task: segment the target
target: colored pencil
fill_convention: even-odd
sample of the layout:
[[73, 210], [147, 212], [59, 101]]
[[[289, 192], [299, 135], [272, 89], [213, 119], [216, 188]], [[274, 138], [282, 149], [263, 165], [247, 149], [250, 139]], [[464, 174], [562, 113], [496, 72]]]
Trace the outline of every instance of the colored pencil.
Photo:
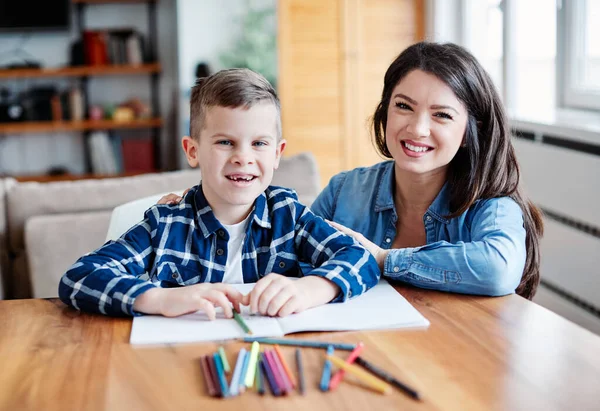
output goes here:
[[368, 385], [375, 390], [384, 394], [388, 394], [391, 390], [391, 386], [357, 366], [348, 364], [342, 359], [338, 357], [332, 355], [328, 355], [327, 358], [331, 360], [334, 365], [347, 371], [348, 373], [352, 374], [363, 382]]
[[227, 380], [226, 380], [223, 366], [221, 358], [218, 352], [213, 353], [213, 358], [215, 363], [217, 374], [223, 397], [227, 397], [228, 395], [228, 391]]
[[246, 353], [241, 371], [239, 377], [238, 383], [239, 387], [239, 391], [240, 393], [244, 393], [246, 388], [245, 383], [245, 377], [247, 373], [249, 361], [250, 359], [250, 352], [246, 352]]
[[[329, 386], [329, 390], [335, 390], [343, 378], [346, 370], [340, 369], [332, 376]], [[364, 345], [361, 341], [356, 347], [350, 354], [346, 361], [347, 364], [352, 364], [360, 354], [364, 347]]]
[[253, 333], [244, 320], [240, 314], [234, 308], [233, 312], [233, 316], [235, 320], [238, 324], [243, 330], [246, 334], [252, 335]]
[[262, 374], [263, 374], [260, 364], [260, 356], [259, 356], [256, 363], [256, 370], [255, 374], [257, 391], [260, 395], [264, 395], [265, 390], [264, 387], [264, 382]]
[[264, 355], [267, 361], [267, 364], [273, 376], [275, 384], [282, 395], [286, 393], [286, 385], [282, 377], [279, 372], [273, 357], [273, 352], [270, 350], [265, 350]]
[[295, 356], [298, 374], [298, 381], [299, 391], [301, 395], [305, 395], [305, 387], [304, 374], [302, 361], [301, 354], [301, 350], [298, 348], [296, 348]]
[[214, 384], [207, 361], [207, 356], [202, 356], [199, 361], [208, 394], [211, 396], [217, 396], [217, 391]]
[[333, 343], [329, 342], [313, 341], [294, 339], [281, 339], [273, 338], [251, 337], [244, 337], [243, 340], [245, 342], [251, 342], [256, 341], [262, 344], [269, 344], [274, 345], [274, 344], [290, 346], [294, 346], [316, 348], [320, 348], [327, 349], [328, 346], [333, 346], [335, 350], [351, 351], [356, 348], [356, 344]]
[[403, 391], [411, 397], [417, 400], [420, 400], [420, 396], [417, 391], [409, 387], [385, 371], [361, 358], [361, 357], [356, 358], [356, 363], [363, 367], [369, 371], [383, 380], [389, 383]]
[[245, 356], [247, 352], [245, 348], [242, 348], [239, 353], [237, 359], [232, 377], [230, 383], [229, 392], [231, 396], [235, 396], [239, 394], [239, 385], [240, 375], [242, 371]]
[[274, 396], [278, 396], [282, 394], [281, 393], [277, 385], [274, 377], [271, 371], [265, 354], [261, 353], [260, 363], [263, 368], [264, 373], [269, 386]]
[[297, 383], [293, 374], [288, 366], [280, 349], [278, 345], [274, 345], [274, 348], [278, 358], [291, 384], [292, 388], [296, 389]]
[[[323, 370], [320, 383], [320, 387], [321, 391], [325, 392], [329, 390], [329, 386], [331, 373], [331, 361], [327, 359], [324, 362]], [[332, 356], [334, 352], [334, 348], [330, 345], [327, 349], [327, 357]]]
[[231, 369], [225, 352], [223, 346], [220, 346], [218, 350], [218, 352], [221, 358], [225, 373], [227, 373], [231, 372]]
[[219, 381], [215, 363], [214, 360], [213, 355], [207, 355], [207, 362], [213, 383], [215, 387], [217, 396], [221, 396], [223, 395]]
[[252, 387], [254, 380], [255, 373], [256, 369], [256, 364], [260, 347], [258, 342], [253, 342], [251, 347], [250, 356], [248, 367], [245, 379], [245, 383], [246, 387]]
[[283, 385], [281, 388], [283, 392], [288, 393], [292, 391], [293, 387], [291, 382], [286, 374], [285, 370], [278, 356], [274, 350], [270, 350], [270, 354], [277, 372]]

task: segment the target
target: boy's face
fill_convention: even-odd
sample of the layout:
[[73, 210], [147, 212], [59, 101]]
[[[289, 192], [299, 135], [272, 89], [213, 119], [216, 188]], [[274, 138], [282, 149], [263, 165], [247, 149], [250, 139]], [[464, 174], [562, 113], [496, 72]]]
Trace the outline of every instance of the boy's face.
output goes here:
[[285, 140], [278, 141], [277, 126], [277, 109], [272, 103], [255, 103], [251, 108], [231, 108], [218, 106], [210, 107], [206, 111], [204, 125], [197, 141], [185, 136], [182, 143], [190, 166], [199, 165], [202, 175], [202, 189], [217, 218], [224, 224], [234, 224], [245, 218], [252, 207], [255, 200], [271, 183], [274, 170], [278, 168], [281, 155], [285, 147]]

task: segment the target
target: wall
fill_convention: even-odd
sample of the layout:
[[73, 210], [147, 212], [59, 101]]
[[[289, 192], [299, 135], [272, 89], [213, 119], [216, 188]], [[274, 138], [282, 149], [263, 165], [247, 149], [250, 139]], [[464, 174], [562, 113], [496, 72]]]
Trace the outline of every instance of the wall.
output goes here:
[[[73, 173], [84, 173], [82, 137], [80, 133], [53, 133], [51, 134], [28, 134], [0, 135], [0, 174], [19, 175], [44, 173], [52, 166], [66, 166]], [[173, 91], [177, 82], [177, 62], [176, 31], [172, 29], [176, 24], [175, 2], [169, 0], [158, 1], [158, 37], [159, 59], [163, 68], [160, 86], [160, 104], [165, 123], [161, 140], [163, 148], [162, 152], [163, 164], [173, 168], [174, 158], [173, 138], [176, 101]], [[76, 38], [76, 28], [73, 23], [71, 33], [34, 33], [29, 36], [16, 34], [0, 34], [0, 65], [9, 64], [12, 60], [6, 51], [12, 49], [26, 38], [23, 48], [45, 67], [56, 67], [68, 64], [70, 43]], [[143, 4], [125, 4], [109, 5], [88, 5], [86, 16], [86, 26], [90, 28], [125, 27], [134, 27], [143, 33], [147, 33], [147, 6]], [[148, 76], [138, 76], [116, 77], [111, 76], [103, 78], [91, 78], [90, 83], [90, 103], [116, 103], [135, 95], [149, 102], [150, 81]], [[53, 84], [67, 88], [75, 79], [26, 79], [1, 81], [0, 87], [7, 87], [12, 90], [27, 88], [34, 85]]]

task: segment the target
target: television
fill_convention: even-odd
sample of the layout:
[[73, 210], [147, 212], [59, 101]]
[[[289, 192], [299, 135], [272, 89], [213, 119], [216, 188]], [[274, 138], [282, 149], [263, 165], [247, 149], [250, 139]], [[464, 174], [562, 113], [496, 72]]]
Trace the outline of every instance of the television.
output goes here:
[[9, 32], [55, 31], [66, 31], [70, 29], [71, 16], [70, 12], [71, 0], [0, 0], [0, 31]]

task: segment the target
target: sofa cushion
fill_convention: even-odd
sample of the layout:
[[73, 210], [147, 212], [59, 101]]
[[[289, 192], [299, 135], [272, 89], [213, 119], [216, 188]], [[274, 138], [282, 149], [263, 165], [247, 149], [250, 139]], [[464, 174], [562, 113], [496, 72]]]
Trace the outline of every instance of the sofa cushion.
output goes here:
[[42, 298], [57, 297], [59, 280], [69, 267], [80, 257], [98, 248], [103, 244], [111, 212], [107, 211], [39, 216], [28, 219], [25, 226], [25, 243], [33, 294], [34, 298]]
[[97, 211], [110, 211], [116, 206], [132, 200], [160, 192], [185, 188], [197, 184], [200, 180], [199, 170], [185, 170], [181, 171], [161, 173], [119, 178], [103, 179], [96, 179], [49, 183], [37, 183], [33, 182], [16, 184], [10, 191], [7, 199], [10, 248], [15, 251], [23, 248], [24, 244], [23, 234], [25, 222], [30, 218], [42, 215], [50, 215]]

